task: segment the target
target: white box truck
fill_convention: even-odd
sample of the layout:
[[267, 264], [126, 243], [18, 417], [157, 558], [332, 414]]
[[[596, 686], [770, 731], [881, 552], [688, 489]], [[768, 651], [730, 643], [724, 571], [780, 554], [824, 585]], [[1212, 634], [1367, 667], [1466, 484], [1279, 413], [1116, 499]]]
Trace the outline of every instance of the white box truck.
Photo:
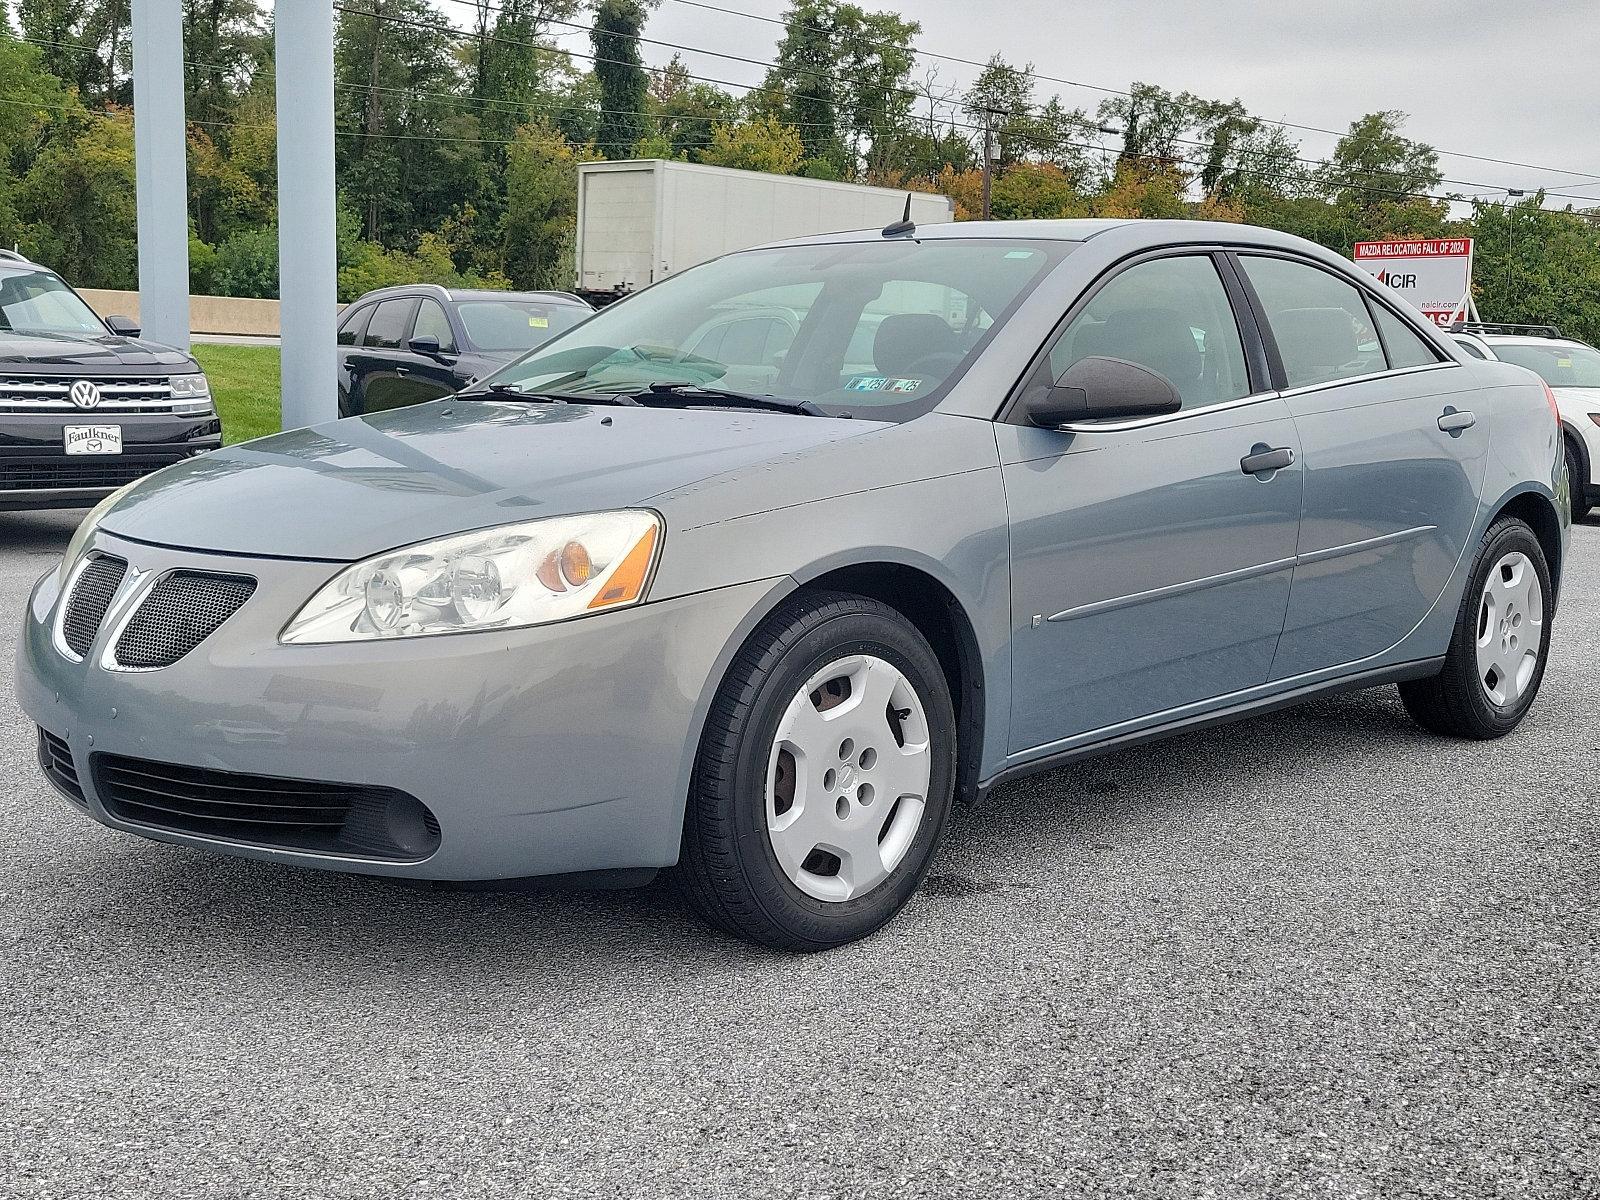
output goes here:
[[[584, 163], [579, 166], [576, 246], [577, 290], [596, 301], [637, 290], [672, 273], [732, 251], [790, 237], [886, 226], [904, 214], [907, 191], [662, 160], [628, 160]], [[911, 218], [919, 224], [954, 220], [954, 202], [940, 194], [912, 193]]]

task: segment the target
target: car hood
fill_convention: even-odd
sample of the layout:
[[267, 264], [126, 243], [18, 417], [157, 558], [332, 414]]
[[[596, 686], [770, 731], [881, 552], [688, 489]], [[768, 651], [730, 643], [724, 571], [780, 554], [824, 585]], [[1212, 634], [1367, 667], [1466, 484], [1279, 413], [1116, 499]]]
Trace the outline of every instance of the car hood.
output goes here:
[[762, 412], [447, 400], [295, 430], [226, 448], [168, 468], [134, 485], [101, 518], [101, 528], [120, 536], [165, 545], [248, 555], [350, 561], [431, 537], [522, 520], [647, 504], [652, 498], [720, 473], [883, 428], [882, 423]]
[[1600, 388], [1553, 387], [1552, 391], [1560, 402], [1581, 411], [1600, 411]]
[[193, 359], [175, 349], [142, 340], [115, 336], [86, 337], [41, 333], [8, 334], [0, 334], [0, 364], [25, 364], [31, 374], [72, 374], [84, 369], [106, 370], [143, 369], [180, 366], [193, 369]]

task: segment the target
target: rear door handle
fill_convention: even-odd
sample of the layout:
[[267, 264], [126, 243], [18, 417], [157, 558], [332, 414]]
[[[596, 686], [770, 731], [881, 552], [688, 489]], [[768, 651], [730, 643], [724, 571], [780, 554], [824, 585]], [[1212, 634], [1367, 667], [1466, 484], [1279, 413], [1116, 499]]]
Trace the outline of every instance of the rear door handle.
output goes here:
[[1475, 414], [1470, 411], [1459, 411], [1452, 407], [1447, 407], [1439, 418], [1437, 424], [1440, 430], [1449, 433], [1454, 437], [1474, 425], [1476, 421]]
[[1295, 461], [1295, 451], [1291, 448], [1272, 448], [1258, 444], [1250, 454], [1241, 459], [1240, 466], [1243, 473], [1263, 478], [1293, 465]]

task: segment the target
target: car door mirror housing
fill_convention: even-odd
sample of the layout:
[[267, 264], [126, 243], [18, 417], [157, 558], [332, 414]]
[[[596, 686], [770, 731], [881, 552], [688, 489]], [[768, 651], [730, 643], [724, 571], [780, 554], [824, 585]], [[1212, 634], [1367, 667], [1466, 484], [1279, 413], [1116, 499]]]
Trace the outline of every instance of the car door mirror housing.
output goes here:
[[442, 353], [439, 339], [432, 335], [424, 335], [410, 338], [407, 344], [410, 352], [421, 355], [438, 358]]
[[1111, 419], [1122, 420], [1170, 414], [1181, 410], [1181, 397], [1176, 387], [1164, 375], [1122, 359], [1093, 356], [1075, 361], [1054, 385], [1037, 391], [1026, 403], [1026, 414], [1031, 423], [1049, 429], [1080, 421]]
[[105, 320], [105, 324], [114, 335], [123, 337], [137, 338], [143, 329], [139, 323], [130, 317], [123, 315], [110, 315]]

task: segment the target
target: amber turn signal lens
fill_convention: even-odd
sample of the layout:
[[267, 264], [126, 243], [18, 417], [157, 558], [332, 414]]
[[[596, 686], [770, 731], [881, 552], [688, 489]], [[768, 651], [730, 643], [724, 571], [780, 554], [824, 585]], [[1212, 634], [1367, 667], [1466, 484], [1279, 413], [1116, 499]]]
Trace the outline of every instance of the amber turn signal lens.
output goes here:
[[657, 527], [651, 527], [627, 554], [596, 597], [589, 603], [588, 608], [595, 609], [633, 601], [641, 595], [652, 563], [658, 532]]
[[593, 566], [591, 558], [587, 550], [579, 541], [569, 541], [560, 551], [560, 568], [562, 576], [570, 586], [577, 587], [587, 583], [593, 575]]

